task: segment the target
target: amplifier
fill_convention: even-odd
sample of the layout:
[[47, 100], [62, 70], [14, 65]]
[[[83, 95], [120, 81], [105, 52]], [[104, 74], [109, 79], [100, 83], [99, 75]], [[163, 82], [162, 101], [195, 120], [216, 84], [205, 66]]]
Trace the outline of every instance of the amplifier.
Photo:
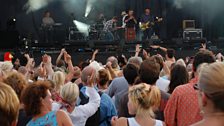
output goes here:
[[202, 29], [185, 29], [183, 32], [183, 38], [186, 39], [190, 40], [193, 39], [202, 39], [203, 37], [203, 33]]

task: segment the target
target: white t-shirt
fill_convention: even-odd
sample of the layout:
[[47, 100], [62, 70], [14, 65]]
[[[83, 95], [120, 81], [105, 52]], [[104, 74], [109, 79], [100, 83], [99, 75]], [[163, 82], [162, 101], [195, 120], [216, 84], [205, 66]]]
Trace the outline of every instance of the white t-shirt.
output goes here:
[[[128, 120], [129, 126], [140, 126], [136, 120], [134, 119], [136, 118], [128, 118]], [[163, 126], [163, 122], [159, 120], [155, 120], [156, 122], [154, 126]]]
[[168, 92], [169, 87], [168, 89], [170, 82], [170, 81], [160, 77], [159, 78], [156, 82], [156, 86], [161, 90], [165, 92]]
[[[100, 106], [100, 97], [98, 93], [95, 88], [86, 87], [86, 93], [85, 93], [89, 98], [89, 102], [87, 104], [83, 105], [76, 106], [74, 110], [72, 111], [74, 112], [68, 113], [66, 109], [62, 109], [65, 110], [67, 112], [70, 117], [72, 121], [73, 125], [78, 126], [85, 126], [86, 120], [91, 116], [97, 111], [99, 106]], [[59, 110], [61, 106], [61, 104], [59, 103], [54, 102], [52, 106], [52, 110], [55, 111], [55, 110]]]

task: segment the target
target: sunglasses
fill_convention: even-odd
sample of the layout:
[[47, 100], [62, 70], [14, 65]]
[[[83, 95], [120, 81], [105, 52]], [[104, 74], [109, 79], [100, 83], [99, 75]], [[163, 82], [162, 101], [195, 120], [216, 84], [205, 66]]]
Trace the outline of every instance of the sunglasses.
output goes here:
[[206, 93], [203, 91], [199, 89], [199, 85], [198, 84], [194, 84], [193, 87], [195, 90], [204, 92], [204, 95], [205, 93], [206, 97], [211, 98], [218, 98], [222, 97], [223, 99], [224, 95], [224, 92], [218, 92], [212, 93], [210, 94]]

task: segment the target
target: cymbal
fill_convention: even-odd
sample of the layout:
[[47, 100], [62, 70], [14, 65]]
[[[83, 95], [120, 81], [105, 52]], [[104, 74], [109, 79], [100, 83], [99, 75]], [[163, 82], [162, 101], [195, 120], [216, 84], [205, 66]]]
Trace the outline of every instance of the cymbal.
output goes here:
[[61, 26], [63, 24], [61, 23], [54, 23], [53, 27], [54, 26]]

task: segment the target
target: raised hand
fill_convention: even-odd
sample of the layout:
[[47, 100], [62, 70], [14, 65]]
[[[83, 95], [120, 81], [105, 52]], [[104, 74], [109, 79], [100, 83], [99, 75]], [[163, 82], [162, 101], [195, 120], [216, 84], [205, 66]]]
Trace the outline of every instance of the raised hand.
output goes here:
[[97, 49], [96, 49], [93, 54], [96, 55], [97, 54], [99, 50]]
[[111, 67], [112, 63], [110, 61], [106, 63], [106, 67], [108, 68], [112, 68], [112, 65]]
[[146, 59], [150, 57], [150, 55], [144, 48], [143, 50], [143, 57]]
[[94, 74], [96, 74], [95, 70], [92, 70], [91, 76], [88, 76], [87, 79], [87, 83], [89, 87], [94, 87], [94, 84], [96, 75]]
[[26, 59], [29, 60], [30, 58], [29, 54], [24, 54], [24, 57], [28, 58]]
[[66, 52], [65, 48], [63, 48], [61, 49], [61, 53], [62, 55], [65, 51]]
[[139, 53], [141, 50], [140, 45], [138, 43], [136, 46], [136, 50], [135, 51]]

